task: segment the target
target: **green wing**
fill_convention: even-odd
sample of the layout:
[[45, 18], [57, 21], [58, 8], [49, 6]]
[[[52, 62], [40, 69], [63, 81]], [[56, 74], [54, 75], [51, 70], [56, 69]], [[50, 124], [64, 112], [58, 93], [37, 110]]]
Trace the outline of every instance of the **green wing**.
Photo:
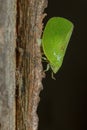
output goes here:
[[58, 71], [62, 64], [66, 49], [70, 39], [73, 29], [73, 24], [68, 20], [64, 18], [58, 17], [54, 17], [50, 19], [47, 23], [43, 33], [42, 40], [42, 45], [44, 53], [48, 60], [54, 73], [56, 73]]

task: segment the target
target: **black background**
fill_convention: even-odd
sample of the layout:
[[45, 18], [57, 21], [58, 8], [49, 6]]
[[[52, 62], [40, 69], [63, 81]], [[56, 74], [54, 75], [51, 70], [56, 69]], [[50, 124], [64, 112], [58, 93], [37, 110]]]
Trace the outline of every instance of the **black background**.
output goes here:
[[86, 130], [87, 128], [87, 113], [86, 115], [87, 109], [87, 5], [86, 0], [49, 0], [48, 3], [48, 8], [44, 11], [47, 13], [47, 17], [44, 20], [44, 25], [45, 25], [49, 18], [56, 16], [64, 17], [68, 19], [74, 23], [75, 28], [68, 47], [64, 60], [63, 64], [61, 68], [57, 74], [55, 76], [56, 80], [51, 79], [51, 72], [47, 72], [45, 77], [47, 78], [43, 79], [43, 84], [44, 88], [40, 95], [41, 99], [41, 100], [38, 107], [39, 125], [39, 130]]

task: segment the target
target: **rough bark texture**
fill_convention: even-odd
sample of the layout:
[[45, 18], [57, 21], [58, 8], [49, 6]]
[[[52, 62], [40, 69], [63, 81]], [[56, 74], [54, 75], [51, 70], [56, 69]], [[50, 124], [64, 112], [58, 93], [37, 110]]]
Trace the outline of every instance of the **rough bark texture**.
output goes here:
[[[0, 130], [37, 130], [38, 126], [37, 105], [38, 107], [39, 99], [39, 94], [42, 88], [42, 83], [41, 83], [43, 75], [43, 71], [41, 61], [41, 52], [40, 47], [37, 42], [39, 38], [40, 39], [42, 31], [42, 21], [45, 15], [43, 12], [47, 5], [47, 0], [0, 0]], [[16, 9], [17, 11], [17, 17], [16, 14]], [[16, 37], [16, 32], [17, 34], [17, 40]]]
[[17, 66], [16, 80], [17, 84], [16, 93], [16, 102], [17, 102], [16, 106], [17, 110], [16, 119], [16, 125], [17, 125], [16, 129], [19, 130], [37, 130], [38, 126], [38, 123], [37, 108], [40, 98], [39, 100], [39, 94], [42, 88], [42, 83], [41, 83], [43, 75], [42, 69], [41, 58], [41, 52], [40, 47], [37, 42], [38, 40], [39, 39], [40, 39], [42, 31], [42, 21], [45, 15], [46, 14], [43, 14], [44, 9], [47, 5], [47, 0], [18, 0], [17, 5], [17, 13], [18, 11], [17, 20], [17, 47], [16, 54], [17, 52], [16, 58], [17, 62], [16, 66]]
[[15, 34], [16, 27], [15, 29], [16, 23], [16, 0], [0, 0], [0, 130], [15, 130], [15, 70], [16, 66], [15, 59], [15, 52], [16, 38]]

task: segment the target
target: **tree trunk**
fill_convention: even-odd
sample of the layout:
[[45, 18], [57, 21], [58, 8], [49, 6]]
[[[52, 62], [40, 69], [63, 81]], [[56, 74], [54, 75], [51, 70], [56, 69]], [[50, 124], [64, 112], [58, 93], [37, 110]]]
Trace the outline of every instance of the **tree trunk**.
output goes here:
[[[43, 12], [47, 5], [47, 0], [9, 0], [3, 1], [5, 0], [0, 0], [0, 130], [37, 130], [38, 126], [37, 108], [39, 100], [39, 95], [40, 91], [42, 88], [42, 83], [41, 83], [43, 75], [43, 71], [41, 61], [41, 51], [40, 47], [37, 42], [39, 38], [40, 39], [42, 31], [42, 21], [45, 15]], [[17, 35], [17, 40], [16, 38]]]
[[15, 62], [15, 55], [16, 37], [16, 18], [16, 0], [0, 0], [0, 130], [15, 130], [15, 67], [16, 69]]

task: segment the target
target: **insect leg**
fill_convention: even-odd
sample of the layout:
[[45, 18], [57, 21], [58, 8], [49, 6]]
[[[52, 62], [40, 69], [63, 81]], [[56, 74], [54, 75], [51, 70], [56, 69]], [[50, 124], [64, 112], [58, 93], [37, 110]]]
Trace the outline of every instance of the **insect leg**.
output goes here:
[[52, 79], [56, 80], [56, 78], [54, 76], [53, 70], [51, 74]]

